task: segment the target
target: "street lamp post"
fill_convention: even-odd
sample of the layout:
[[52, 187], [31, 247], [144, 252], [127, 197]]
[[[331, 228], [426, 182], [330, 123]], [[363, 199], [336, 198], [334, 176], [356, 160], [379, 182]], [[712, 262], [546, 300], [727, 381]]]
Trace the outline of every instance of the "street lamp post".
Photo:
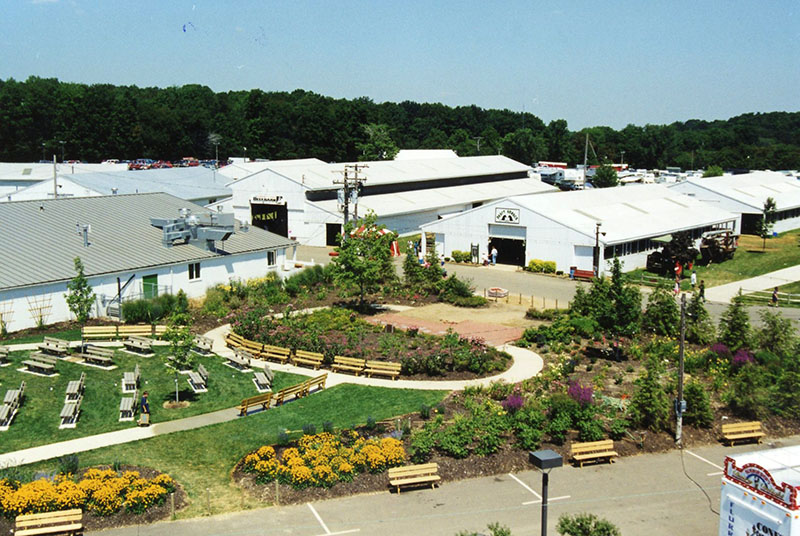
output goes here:
[[46, 159], [45, 151], [46, 145], [45, 141], [44, 143], [43, 141], [41, 145], [42, 147], [42, 161], [45, 161]]
[[64, 160], [65, 144], [65, 141], [61, 140], [60, 139], [59, 143], [61, 146], [61, 161], [63, 164]]
[[243, 147], [244, 155], [245, 164], [248, 160], [247, 159], [247, 149], [244, 145]]
[[542, 501], [541, 524], [541, 535], [546, 536], [547, 532], [548, 484], [549, 486], [549, 471], [554, 468], [563, 466], [563, 460], [561, 456], [553, 450], [546, 449], [538, 451], [529, 451], [529, 461], [542, 471]]
[[[593, 269], [595, 277], [599, 276], [600, 250], [599, 247], [599, 241], [601, 222], [596, 222], [596, 241], [593, 254]], [[602, 234], [605, 235], [605, 233]]]

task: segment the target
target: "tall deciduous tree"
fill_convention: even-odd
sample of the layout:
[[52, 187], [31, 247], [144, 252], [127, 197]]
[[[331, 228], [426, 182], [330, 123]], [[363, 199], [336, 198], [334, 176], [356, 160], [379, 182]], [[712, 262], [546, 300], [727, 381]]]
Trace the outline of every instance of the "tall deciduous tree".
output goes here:
[[367, 136], [366, 142], [356, 144], [360, 151], [359, 160], [364, 161], [387, 160], [391, 160], [395, 157], [399, 150], [397, 145], [392, 138], [388, 126], [384, 124], [367, 124], [362, 126]]
[[76, 317], [79, 323], [83, 325], [88, 319], [90, 315], [92, 307], [95, 301], [95, 295], [85, 275], [84, 266], [80, 258], [76, 257], [74, 260], [74, 266], [76, 273], [75, 277], [67, 283], [67, 293], [65, 297], [67, 303], [70, 310]]
[[168, 326], [163, 338], [170, 343], [170, 354], [165, 359], [164, 364], [174, 372], [175, 394], [175, 401], [179, 403], [179, 372], [192, 369], [195, 361], [192, 350], [194, 338], [190, 330], [191, 316], [185, 313], [175, 313], [170, 318], [168, 322]]
[[704, 178], [715, 177], [723, 175], [724, 171], [721, 166], [715, 165], [710, 165], [704, 172], [702, 176]]
[[592, 180], [592, 185], [597, 188], [604, 188], [613, 187], [618, 185], [618, 176], [616, 170], [611, 165], [605, 164], [598, 167]]
[[765, 250], [766, 238], [770, 237], [776, 216], [776, 203], [773, 197], [768, 197], [764, 203], [762, 211], [762, 218], [756, 223], [756, 234], [762, 238], [762, 250]]
[[354, 223], [350, 222], [345, 226], [345, 235], [342, 244], [336, 248], [338, 255], [333, 260], [334, 269], [333, 276], [336, 283], [345, 286], [353, 286], [358, 289], [359, 299], [359, 307], [364, 309], [366, 293], [377, 291], [382, 283], [396, 277], [391, 261], [391, 242], [396, 239], [396, 233], [383, 233], [385, 226], [376, 224], [377, 218], [373, 211], [363, 218]]

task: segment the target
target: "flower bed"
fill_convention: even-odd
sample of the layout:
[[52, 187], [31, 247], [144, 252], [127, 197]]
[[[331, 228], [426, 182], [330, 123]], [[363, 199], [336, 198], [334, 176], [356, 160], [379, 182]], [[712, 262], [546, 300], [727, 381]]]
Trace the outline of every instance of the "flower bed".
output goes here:
[[343, 431], [338, 437], [330, 433], [324, 433], [304, 436], [296, 442], [296, 446], [286, 448], [279, 456], [273, 446], [263, 446], [246, 456], [241, 463], [244, 472], [256, 474], [256, 482], [263, 484], [277, 480], [298, 489], [309, 487], [330, 487], [339, 482], [349, 482], [360, 472], [380, 473], [391, 467], [401, 465], [406, 459], [406, 454], [401, 441], [390, 437], [379, 439], [365, 439], [354, 431]]
[[11, 518], [21, 514], [38, 513], [76, 508], [101, 516], [108, 516], [123, 509], [129, 513], [142, 514], [149, 508], [163, 503], [167, 495], [175, 490], [175, 483], [167, 474], [161, 474], [151, 479], [141, 478], [139, 471], [126, 471], [119, 473], [111, 469], [101, 469], [93, 468], [87, 470], [80, 479], [75, 479], [70, 475], [58, 475], [51, 479], [42, 478], [28, 483], [22, 483], [5, 479], [0, 480], [0, 512], [4, 517]]

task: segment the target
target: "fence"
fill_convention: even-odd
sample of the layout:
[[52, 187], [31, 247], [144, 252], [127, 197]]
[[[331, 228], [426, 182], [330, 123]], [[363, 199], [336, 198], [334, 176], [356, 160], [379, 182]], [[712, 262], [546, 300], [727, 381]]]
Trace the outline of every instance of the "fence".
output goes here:
[[527, 305], [532, 308], [541, 309], [546, 309], [550, 308], [554, 309], [567, 308], [571, 305], [569, 300], [560, 300], [556, 298], [550, 298], [543, 296], [525, 296], [520, 293], [512, 293], [508, 292], [502, 293], [493, 292], [493, 288], [483, 288], [483, 297], [491, 301], [510, 304]]
[[[746, 303], [750, 304], [771, 305], [772, 301], [772, 291], [768, 290], [752, 290], [742, 289], [742, 300]], [[778, 295], [778, 307], [800, 307], [800, 294], [785, 293], [779, 292]]]

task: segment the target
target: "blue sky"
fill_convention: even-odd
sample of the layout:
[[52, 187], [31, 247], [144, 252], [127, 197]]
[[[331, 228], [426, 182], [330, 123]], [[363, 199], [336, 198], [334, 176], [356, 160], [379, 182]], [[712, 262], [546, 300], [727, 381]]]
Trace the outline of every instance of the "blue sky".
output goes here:
[[3, 0], [0, 10], [0, 78], [55, 77], [65, 81], [163, 87], [197, 82], [218, 91], [258, 89], [291, 91], [300, 88], [335, 97], [371, 97], [375, 102], [408, 100], [529, 111], [547, 121], [564, 117], [572, 130], [593, 125], [659, 124], [690, 119], [723, 119], [746, 112], [800, 111], [800, 4], [797, 0], [755, 1], [558, 1], [349, 1], [233, 1]]

